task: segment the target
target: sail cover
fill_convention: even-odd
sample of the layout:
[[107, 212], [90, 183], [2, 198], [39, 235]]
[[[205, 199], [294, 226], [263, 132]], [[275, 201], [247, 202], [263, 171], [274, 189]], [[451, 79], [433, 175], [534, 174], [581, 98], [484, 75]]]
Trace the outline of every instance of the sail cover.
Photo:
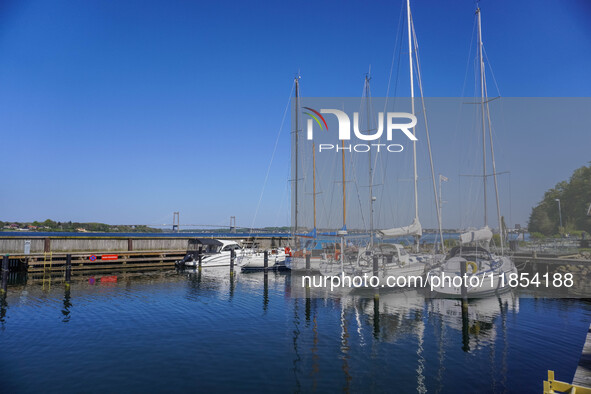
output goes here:
[[467, 232], [460, 235], [460, 240], [462, 244], [466, 244], [472, 242], [484, 242], [489, 243], [492, 238], [493, 234], [489, 227], [487, 226], [479, 230], [471, 231]]
[[390, 229], [378, 230], [377, 233], [385, 237], [398, 237], [410, 235], [422, 235], [422, 227], [418, 219], [416, 217], [412, 224], [408, 226]]

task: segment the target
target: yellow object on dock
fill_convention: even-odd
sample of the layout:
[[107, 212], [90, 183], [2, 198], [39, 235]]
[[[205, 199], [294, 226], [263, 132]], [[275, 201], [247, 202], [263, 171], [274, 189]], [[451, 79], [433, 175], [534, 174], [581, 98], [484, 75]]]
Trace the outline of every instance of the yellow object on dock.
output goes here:
[[548, 372], [548, 380], [543, 382], [543, 393], [545, 394], [564, 393], [591, 394], [591, 388], [583, 387], [568, 383], [555, 380], [554, 371], [550, 370]]

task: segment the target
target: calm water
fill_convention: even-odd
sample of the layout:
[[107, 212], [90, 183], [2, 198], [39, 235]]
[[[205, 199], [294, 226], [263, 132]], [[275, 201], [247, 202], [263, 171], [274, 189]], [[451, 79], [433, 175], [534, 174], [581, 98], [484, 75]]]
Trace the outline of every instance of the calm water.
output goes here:
[[343, 392], [540, 392], [548, 369], [555, 369], [558, 379], [571, 381], [591, 319], [591, 305], [581, 300], [528, 298], [509, 293], [504, 296], [470, 303], [468, 313], [462, 316], [460, 304], [452, 300], [425, 300], [414, 290], [383, 293], [378, 302], [360, 295], [305, 299], [295, 297], [301, 292], [289, 274], [269, 274], [265, 285], [263, 273], [239, 274], [231, 281], [226, 268], [203, 270], [201, 275], [163, 271], [148, 273], [119, 273], [116, 278], [101, 279], [101, 275], [76, 277], [68, 294], [61, 282], [29, 278], [27, 284], [12, 284], [1, 312], [0, 331], [0, 392], [103, 392], [190, 391]]

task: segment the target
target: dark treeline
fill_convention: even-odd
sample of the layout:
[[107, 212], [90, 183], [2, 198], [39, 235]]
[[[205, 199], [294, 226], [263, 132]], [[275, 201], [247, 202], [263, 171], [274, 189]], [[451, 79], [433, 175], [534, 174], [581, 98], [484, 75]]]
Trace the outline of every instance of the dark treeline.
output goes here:
[[[581, 167], [574, 171], [569, 181], [564, 181], [560, 182], [553, 188], [545, 192], [543, 200], [536, 206], [532, 210], [529, 221], [529, 233], [540, 233], [547, 236], [566, 233], [573, 233], [584, 231], [591, 235], [591, 216], [587, 216], [591, 201], [591, 165]], [[560, 228], [560, 222], [559, 207], [557, 199], [559, 199], [562, 217], [562, 228]]]

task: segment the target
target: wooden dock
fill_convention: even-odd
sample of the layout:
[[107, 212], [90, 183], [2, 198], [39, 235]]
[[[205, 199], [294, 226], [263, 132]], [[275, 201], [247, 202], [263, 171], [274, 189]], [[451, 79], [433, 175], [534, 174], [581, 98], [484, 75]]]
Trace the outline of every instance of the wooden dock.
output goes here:
[[583, 348], [577, 369], [574, 376], [573, 381], [573, 385], [589, 388], [591, 388], [591, 325], [590, 325]]
[[31, 273], [54, 271], [65, 271], [66, 267], [66, 261], [68, 254], [71, 255], [71, 267], [72, 271], [86, 270], [96, 270], [128, 268], [147, 268], [170, 267], [174, 266], [175, 262], [182, 259], [186, 255], [186, 250], [159, 250], [157, 251], [111, 251], [99, 253], [50, 253], [20, 254], [14, 254], [8, 256], [11, 262], [11, 271], [25, 271]]
[[[66, 235], [54, 234], [46, 236], [30, 234], [16, 235], [3, 235], [0, 231], [0, 255], [11, 254], [66, 253], [73, 253], [119, 251], [159, 251], [182, 250], [186, 251], [190, 240], [197, 238], [215, 238], [212, 236], [201, 236], [177, 234], [139, 234], [134, 236], [111, 234], [86, 234]], [[259, 247], [263, 248], [280, 247], [287, 245], [290, 238], [289, 234], [251, 234], [229, 233], [214, 237], [217, 239], [223, 239], [234, 240], [240, 243], [245, 247]]]
[[513, 261], [517, 264], [537, 264], [550, 266], [571, 265], [591, 265], [591, 260], [585, 259], [576, 258], [572, 255], [568, 256], [559, 256], [551, 254], [523, 253], [515, 253], [512, 257]]
[[[30, 234], [0, 236], [0, 255], [8, 257], [7, 272], [27, 272], [32, 273], [58, 271], [66, 271], [67, 255], [71, 255], [71, 271], [116, 269], [173, 267], [176, 261], [181, 260], [187, 253], [191, 241], [198, 238], [209, 239], [213, 237], [199, 237], [180, 233], [176, 234], [138, 234], [133, 236], [113, 234], [40, 235]], [[219, 239], [232, 239], [247, 248], [259, 248], [282, 247], [289, 242], [289, 234], [252, 234], [228, 233]]]

